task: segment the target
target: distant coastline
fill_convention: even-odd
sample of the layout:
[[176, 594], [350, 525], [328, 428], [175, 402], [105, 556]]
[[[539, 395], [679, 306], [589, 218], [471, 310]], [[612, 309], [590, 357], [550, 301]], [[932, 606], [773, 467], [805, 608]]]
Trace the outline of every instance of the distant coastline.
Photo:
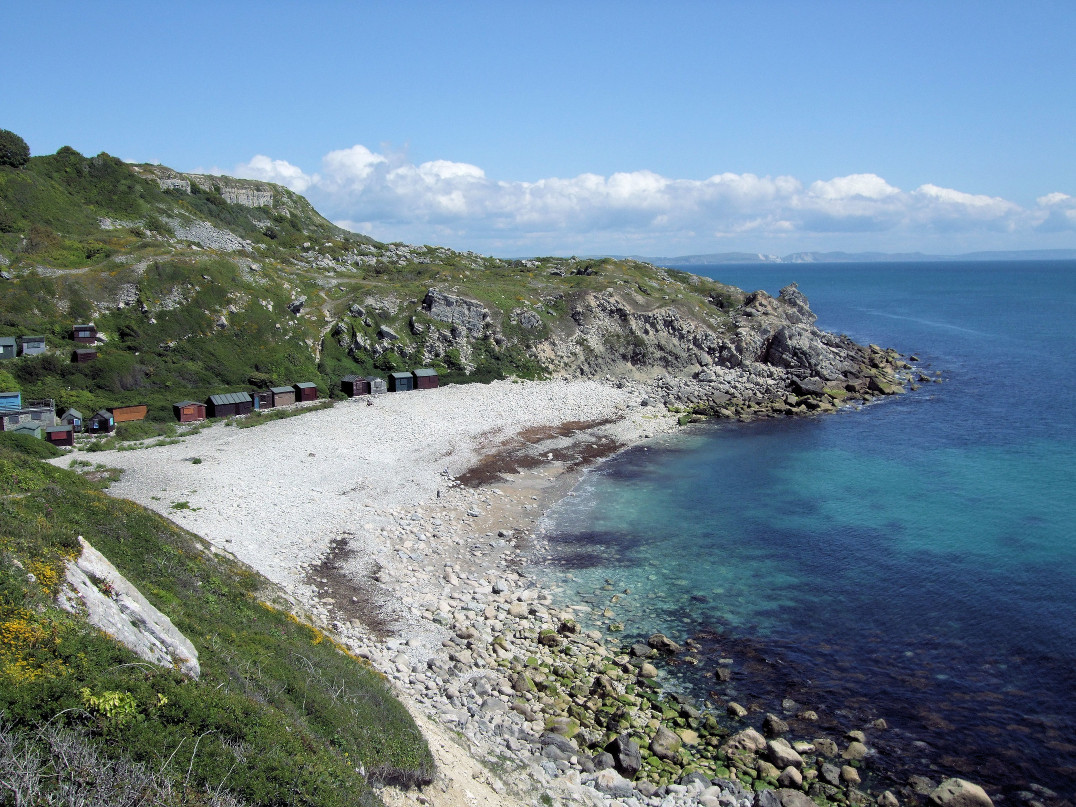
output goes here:
[[988, 251], [973, 252], [951, 255], [937, 255], [918, 252], [900, 253], [864, 252], [860, 253], [838, 252], [797, 252], [782, 256], [759, 253], [735, 252], [677, 256], [673, 257], [613, 256], [608, 257], [626, 257], [661, 266], [686, 266], [724, 264], [851, 263], [989, 261], [1031, 261], [1076, 260], [1076, 249], [1049, 249], [1043, 250]]

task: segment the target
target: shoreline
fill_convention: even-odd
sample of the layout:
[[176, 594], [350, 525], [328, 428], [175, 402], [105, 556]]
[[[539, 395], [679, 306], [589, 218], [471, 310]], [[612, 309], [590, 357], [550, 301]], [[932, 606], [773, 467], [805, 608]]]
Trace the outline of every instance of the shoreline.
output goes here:
[[[251, 490], [231, 486], [232, 499], [205, 498], [204, 483], [213, 478], [214, 468], [190, 462], [190, 448], [236, 452], [242, 468], [246, 451], [290, 437], [308, 449], [297, 461], [303, 467], [355, 451], [354, 438], [328, 446], [295, 433], [301, 421], [320, 420], [326, 433], [349, 419], [390, 409], [410, 418], [426, 404], [464, 406], [474, 401], [422, 400], [431, 393], [380, 397], [370, 408], [355, 400], [308, 416], [242, 430], [216, 426], [190, 438], [187, 445], [132, 452], [102, 452], [98, 459], [129, 471], [110, 491], [150, 506], [263, 572], [360, 655], [389, 677], [426, 735], [438, 761], [438, 780], [423, 792], [382, 790], [388, 805], [530, 804], [541, 792], [568, 803], [610, 804], [623, 797], [642, 803], [750, 805], [755, 795], [735, 781], [723, 789], [699, 776], [687, 785], [674, 781], [661, 788], [626, 781], [612, 769], [596, 772], [593, 758], [568, 737], [581, 729], [557, 688], [534, 683], [568, 656], [586, 658], [585, 677], [614, 678], [616, 697], [646, 710], [647, 699], [634, 695], [661, 692], [653, 685], [656, 668], [635, 648], [626, 654], [615, 637], [592, 631], [582, 635], [574, 618], [589, 605], [554, 601], [524, 569], [541, 547], [541, 516], [575, 486], [586, 471], [614, 453], [676, 428], [676, 415], [642, 403], [643, 387], [612, 388], [591, 382], [563, 381], [516, 385], [526, 399], [570, 389], [571, 405], [510, 411], [520, 426], [486, 428], [477, 406], [460, 424], [461, 432], [446, 437], [452, 448], [423, 454], [423, 470], [407, 479], [409, 495], [381, 497], [371, 480], [336, 480], [336, 491], [322, 489], [330, 475], [316, 474], [322, 519], [309, 520], [303, 501], [295, 502], [292, 521], [318, 530], [333, 523], [336, 535], [287, 540], [302, 556], [286, 567], [263, 552], [257, 542], [237, 540], [236, 532], [250, 515], [240, 502]], [[164, 450], [197, 473], [159, 489], [147, 471], [161, 462]], [[496, 385], [469, 385], [464, 396], [482, 403], [504, 391]], [[325, 496], [351, 497], [361, 491], [361, 507], [324, 508]], [[851, 792], [859, 777], [851, 767], [829, 786]], [[677, 719], [687, 733], [680, 738], [699, 742], [698, 718]], [[750, 754], [766, 757], [766, 740], [751, 729], [752, 734]], [[771, 765], [758, 772], [787, 775], [782, 785], [797, 785], [794, 775]], [[575, 700], [594, 704], [593, 694], [573, 691]], [[621, 728], [656, 728], [632, 718]], [[390, 444], [396, 435], [389, 430], [378, 435]], [[816, 749], [803, 742], [795, 744], [805, 754]], [[650, 699], [668, 711], [668, 698]], [[566, 675], [559, 680], [568, 687], [577, 676]], [[191, 498], [170, 500], [185, 491]]]

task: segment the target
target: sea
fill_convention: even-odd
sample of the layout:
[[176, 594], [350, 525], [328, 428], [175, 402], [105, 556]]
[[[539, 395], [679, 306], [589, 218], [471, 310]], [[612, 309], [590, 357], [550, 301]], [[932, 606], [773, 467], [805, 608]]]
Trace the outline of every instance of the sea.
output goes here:
[[[830, 415], [697, 425], [622, 452], [594, 469], [545, 518], [550, 555], [534, 570], [560, 599], [591, 607], [579, 616], [591, 628], [622, 622], [624, 644], [661, 631], [698, 649], [677, 657], [662, 675], [669, 687], [719, 708], [732, 699], [750, 709], [755, 726], [770, 711], [789, 720], [795, 737], [840, 736], [848, 730], [868, 728], [871, 784], [885, 788], [921, 775], [936, 782], [954, 775], [977, 782], [1010, 804], [1032, 792], [1043, 803], [1068, 803], [1076, 789], [1076, 262], [964, 262], [722, 265], [686, 269], [749, 290], [762, 289], [774, 295], [793, 280], [808, 298], [822, 328], [915, 356], [917, 373], [935, 379], [916, 390]], [[732, 671], [727, 682], [715, 677], [720, 665]], [[796, 719], [811, 709], [817, 721]]]

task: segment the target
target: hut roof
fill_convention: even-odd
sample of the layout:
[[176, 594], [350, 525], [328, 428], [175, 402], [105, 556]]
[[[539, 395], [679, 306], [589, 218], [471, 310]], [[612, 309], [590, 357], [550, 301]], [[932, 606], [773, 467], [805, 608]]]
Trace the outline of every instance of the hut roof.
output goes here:
[[87, 324], [77, 324], [72, 327], [78, 329], [95, 329], [95, 326], [92, 322]]
[[250, 394], [245, 393], [225, 393], [210, 396], [210, 401], [216, 406], [241, 403], [247, 402], [251, 402]]
[[294, 392], [294, 388], [290, 386], [279, 386], [277, 387], [271, 387], [270, 392], [277, 394], [282, 394], [287, 393]]
[[62, 417], [70, 416], [75, 418], [82, 419], [84, 415], [78, 410], [73, 408], [69, 408], [63, 413]]
[[205, 405], [200, 402], [188, 400], [175, 403], [174, 406], [179, 407], [196, 406], [200, 406]]
[[413, 373], [415, 376], [426, 377], [436, 377], [438, 374], [436, 370], [428, 368], [423, 368], [414, 370]]
[[48, 434], [63, 432], [69, 432], [73, 431], [73, 426], [69, 425], [58, 425], [56, 426], [46, 427], [44, 431]]
[[16, 339], [13, 337], [0, 337], [0, 345], [14, 347], [16, 344]]
[[390, 376], [397, 379], [407, 379], [411, 378], [411, 372], [394, 372], [389, 374]]
[[303, 389], [316, 388], [316, 384], [312, 382], [301, 382], [294, 385], [295, 388]]
[[98, 410], [91, 418], [102, 418], [108, 420], [114, 419], [112, 413], [106, 410]]
[[356, 374], [349, 374], [342, 377], [341, 381], [346, 382], [352, 383], [359, 380], [363, 380], [363, 377]]

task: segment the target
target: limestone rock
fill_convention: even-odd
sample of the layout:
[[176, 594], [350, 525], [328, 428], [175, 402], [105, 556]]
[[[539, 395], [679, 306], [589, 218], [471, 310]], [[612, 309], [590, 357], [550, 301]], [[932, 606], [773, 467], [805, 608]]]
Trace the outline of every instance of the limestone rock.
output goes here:
[[593, 784], [598, 791], [617, 798], [630, 798], [633, 794], [633, 788], [631, 782], [614, 769], [608, 768], [599, 771], [594, 777]]
[[742, 752], [757, 753], [767, 748], [766, 739], [753, 728], [748, 728], [733, 735], [724, 743], [723, 748], [728, 752]]
[[[201, 675], [197, 652], [193, 645], [172, 623], [168, 617], [152, 605], [106, 558], [80, 537], [83, 552], [74, 563], [67, 563], [66, 583], [58, 596], [58, 604], [67, 611], [77, 613], [84, 608], [89, 622], [149, 662], [166, 667], [177, 667], [185, 674], [195, 678]], [[109, 587], [107, 595], [93, 580], [101, 581]]]
[[476, 338], [481, 336], [486, 324], [489, 320], [490, 314], [487, 308], [479, 302], [443, 293], [435, 289], [429, 289], [423, 301], [423, 307], [433, 319], [463, 327], [469, 335]]
[[647, 642], [648, 646], [663, 653], [671, 654], [680, 652], [681, 646], [677, 643], [661, 633], [655, 633], [648, 638]]
[[801, 770], [803, 766], [803, 759], [791, 746], [788, 742], [782, 739], [774, 739], [767, 742], [767, 748], [770, 758], [778, 769], [781, 770], [790, 766]]
[[930, 803], [939, 807], [993, 807], [993, 802], [981, 786], [959, 778], [951, 778], [944, 781], [940, 786], [930, 793], [928, 798]]

